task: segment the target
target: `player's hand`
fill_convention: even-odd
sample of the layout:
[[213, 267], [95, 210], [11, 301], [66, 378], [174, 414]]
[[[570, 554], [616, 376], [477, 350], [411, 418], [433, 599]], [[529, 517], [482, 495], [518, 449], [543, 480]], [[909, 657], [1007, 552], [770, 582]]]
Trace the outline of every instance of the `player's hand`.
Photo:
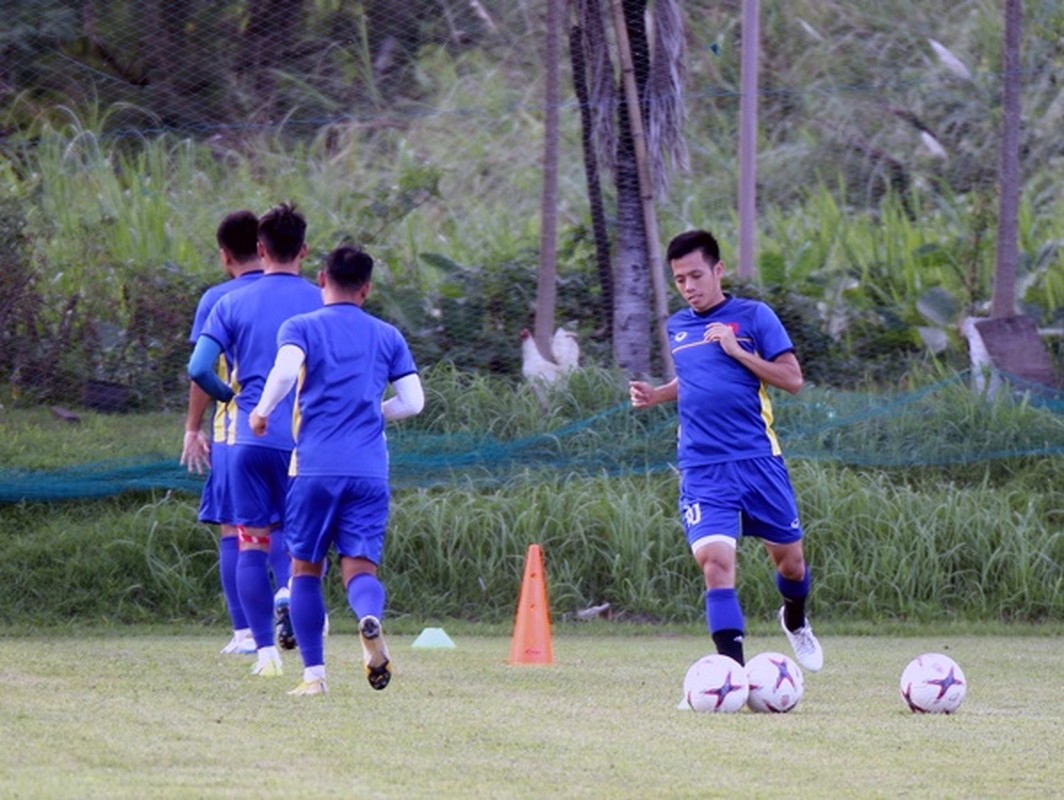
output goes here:
[[267, 427], [267, 418], [255, 412], [252, 412], [249, 417], [249, 426], [254, 435], [261, 437], [266, 433]]
[[736, 338], [734, 329], [729, 325], [718, 322], [714, 322], [709, 325], [706, 330], [704, 336], [704, 340], [708, 342], [715, 342], [719, 343], [723, 351], [729, 355], [734, 356], [742, 350]]
[[632, 408], [649, 408], [656, 404], [654, 396], [654, 389], [651, 384], [641, 381], [629, 381], [629, 391]]
[[203, 474], [204, 470], [210, 466], [210, 445], [206, 436], [199, 430], [185, 432], [182, 452], [179, 463], [187, 468], [190, 473]]

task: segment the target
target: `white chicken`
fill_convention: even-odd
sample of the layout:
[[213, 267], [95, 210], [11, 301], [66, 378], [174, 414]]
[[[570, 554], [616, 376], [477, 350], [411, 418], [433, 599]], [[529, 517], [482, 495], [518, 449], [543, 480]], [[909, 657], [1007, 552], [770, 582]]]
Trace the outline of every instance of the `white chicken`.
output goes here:
[[520, 334], [522, 341], [522, 376], [531, 383], [541, 398], [543, 390], [553, 385], [570, 372], [578, 368], [580, 351], [575, 334], [559, 327], [555, 332], [551, 343], [553, 360], [544, 357], [528, 329], [522, 329]]
[[580, 350], [575, 333], [560, 327], [555, 332], [552, 339], [552, 351], [554, 359], [563, 372], [569, 372], [579, 367]]

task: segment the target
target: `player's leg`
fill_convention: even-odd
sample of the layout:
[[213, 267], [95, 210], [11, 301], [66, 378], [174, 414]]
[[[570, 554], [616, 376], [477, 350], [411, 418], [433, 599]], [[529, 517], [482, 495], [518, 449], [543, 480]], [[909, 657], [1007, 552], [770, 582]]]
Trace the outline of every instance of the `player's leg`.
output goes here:
[[237, 568], [239, 553], [237, 529], [230, 525], [221, 525], [219, 545], [219, 575], [225, 601], [233, 629], [233, 637], [221, 652], [225, 654], [254, 654], [257, 649], [240, 600], [237, 582]]
[[765, 540], [764, 545], [776, 571], [776, 583], [783, 600], [782, 616], [787, 628], [794, 631], [806, 623], [806, 602], [809, 594], [811, 582], [810, 573], [804, 557], [801, 540], [787, 544], [776, 544]]
[[312, 562], [294, 558], [292, 564], [292, 573], [290, 607], [290, 618], [295, 635], [300, 643], [299, 651], [304, 666], [302, 683], [288, 693], [295, 695], [317, 695], [327, 693], [324, 653], [323, 628], [326, 612], [322, 583], [322, 561]]
[[373, 689], [383, 690], [391, 679], [391, 663], [382, 629], [382, 623], [386, 602], [386, 590], [378, 575], [378, 566], [383, 555], [390, 496], [387, 482], [379, 480], [350, 479], [348, 489], [349, 495], [337, 536], [337, 548], [341, 556], [340, 567], [349, 605], [359, 621], [359, 630], [367, 679]]
[[323, 633], [326, 611], [322, 582], [325, 559], [332, 541], [332, 533], [342, 497], [332, 490], [343, 479], [297, 476], [290, 481], [286, 501], [286, 548], [292, 555], [292, 572], [289, 616], [303, 664], [303, 681], [289, 694], [298, 695], [314, 695], [327, 693]]
[[283, 674], [280, 656], [274, 642], [273, 592], [268, 571], [268, 557], [270, 537], [268, 527], [240, 526], [238, 536], [240, 550], [238, 559], [237, 578], [239, 596], [255, 641], [258, 657], [257, 662], [252, 671], [255, 675], [270, 676]]
[[805, 669], [811, 672], [818, 672], [823, 667], [823, 650], [811, 627], [805, 611], [811, 583], [809, 570], [804, 558], [801, 540], [790, 544], [775, 545], [766, 541], [765, 546], [777, 570], [776, 578], [777, 586], [783, 598], [783, 603], [778, 614], [781, 627], [789, 640], [798, 662]]
[[263, 675], [283, 675], [280, 656], [274, 642], [274, 591], [271, 583], [268, 564], [271, 541], [271, 527], [284, 515], [284, 492], [287, 486], [287, 465], [290, 453], [272, 448], [237, 444], [231, 448], [229, 482], [235, 520], [238, 524], [239, 553], [237, 571], [237, 585], [242, 606], [256, 643], [258, 658], [252, 674]]
[[391, 678], [390, 660], [381, 625], [386, 599], [385, 588], [377, 576], [376, 565], [363, 558], [342, 557], [340, 563], [346, 586], [346, 592], [349, 605], [359, 621], [359, 630], [367, 679], [374, 689], [381, 690], [387, 686]]
[[275, 623], [275, 636], [278, 646], [288, 650], [295, 649], [297, 642], [290, 615], [290, 596], [293, 565], [285, 539], [284, 531], [279, 525], [271, 528], [269, 560], [269, 567], [273, 577], [274, 594], [273, 599]]
[[232, 507], [229, 500], [227, 478], [229, 448], [222, 443], [215, 442], [211, 449], [211, 469], [203, 488], [197, 519], [206, 524], [219, 525], [218, 561], [220, 583], [233, 630], [232, 638], [221, 650], [221, 654], [253, 654], [256, 649], [240, 602], [236, 584], [236, 573], [238, 554], [237, 532], [235, 527], [224, 521], [232, 520]]
[[706, 588], [705, 597], [705, 609], [707, 626], [718, 652], [735, 660], [740, 664], [745, 664], [743, 642], [745, 623], [735, 586], [736, 562], [736, 541], [728, 536], [723, 538], [700, 545], [694, 554], [704, 576]]
[[705, 612], [707, 628], [719, 653], [744, 664], [743, 638], [745, 630], [745, 621], [736, 590], [736, 546], [739, 533], [739, 513], [732, 465], [724, 464], [685, 471], [681, 478], [680, 505], [686, 536], [693, 555], [703, 574], [705, 585]]
[[757, 486], [744, 510], [744, 530], [762, 539], [776, 570], [776, 583], [784, 601], [777, 616], [801, 666], [812, 673], [821, 670], [823, 663], [823, 651], [808, 621], [806, 608], [811, 586], [810, 572], [804, 556], [803, 535], [794, 494], [783, 460], [777, 457], [752, 460], [747, 467], [754, 473], [752, 483]]

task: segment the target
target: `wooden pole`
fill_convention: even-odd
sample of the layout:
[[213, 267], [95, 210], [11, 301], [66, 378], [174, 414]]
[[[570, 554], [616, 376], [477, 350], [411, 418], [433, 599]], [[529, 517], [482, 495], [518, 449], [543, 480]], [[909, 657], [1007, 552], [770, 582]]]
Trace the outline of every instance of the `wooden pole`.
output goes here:
[[1018, 219], [1021, 179], [1019, 166], [1021, 97], [1020, 51], [1022, 19], [1022, 0], [1005, 0], [1005, 11], [1002, 139], [1000, 165], [1000, 198], [996, 261], [991, 303], [991, 318], [1012, 317], [1015, 313], [1015, 278], [1018, 260]]
[[560, 40], [563, 17], [562, 8], [563, 0], [547, 0], [546, 42], [545, 51], [545, 106], [543, 176], [541, 207], [540, 255], [538, 272], [534, 338], [537, 346], [548, 360], [554, 361], [550, 340], [554, 324], [557, 289], [557, 227], [560, 73]]
[[742, 15], [739, 161], [739, 224], [738, 277], [742, 280], [750, 280], [755, 276], [756, 206], [757, 118], [758, 104], [759, 34], [759, 0], [743, 0]]
[[622, 81], [627, 103], [629, 122], [635, 150], [649, 264], [655, 301], [655, 326], [658, 336], [664, 375], [670, 381], [675, 375], [666, 325], [668, 314], [668, 305], [653, 198], [653, 186], [650, 175], [646, 139], [643, 124], [640, 101], [623, 5], [623, 0], [613, 0], [612, 5], [617, 42], [622, 68]]

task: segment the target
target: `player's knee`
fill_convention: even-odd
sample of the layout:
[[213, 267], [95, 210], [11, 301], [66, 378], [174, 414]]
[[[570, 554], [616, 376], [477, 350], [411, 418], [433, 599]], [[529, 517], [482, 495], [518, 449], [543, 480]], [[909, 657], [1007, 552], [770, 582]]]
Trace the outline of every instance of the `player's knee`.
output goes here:
[[803, 580], [806, 570], [806, 565], [802, 556], [798, 555], [782, 559], [777, 566], [777, 570], [782, 577], [790, 581], [799, 582]]
[[735, 572], [734, 561], [710, 557], [699, 560], [705, 580], [707, 589], [724, 588], [734, 586], [735, 580]]

